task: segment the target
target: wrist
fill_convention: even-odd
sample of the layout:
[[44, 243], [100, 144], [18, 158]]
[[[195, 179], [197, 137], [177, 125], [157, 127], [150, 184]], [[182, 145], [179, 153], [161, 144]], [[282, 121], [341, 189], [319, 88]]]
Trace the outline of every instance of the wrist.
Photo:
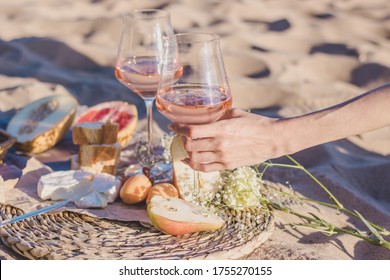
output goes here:
[[313, 135], [310, 130], [311, 128], [310, 124], [306, 123], [305, 119], [301, 117], [293, 118], [280, 119], [276, 120], [276, 125], [277, 133], [279, 139], [278, 144], [281, 148], [280, 155], [294, 154], [295, 153], [310, 147], [317, 145], [313, 140]]
[[298, 147], [298, 143], [296, 135], [294, 135], [294, 131], [291, 128], [292, 123], [292, 119], [277, 119], [275, 122], [276, 134], [278, 139], [277, 144], [280, 148], [280, 153], [284, 155], [291, 154], [295, 153], [299, 148]]
[[[258, 127], [260, 127], [259, 135], [261, 135], [262, 140], [265, 136], [268, 138], [267, 142], [268, 144], [269, 158], [275, 158], [280, 157], [284, 155], [295, 153], [299, 147], [298, 145], [299, 141], [296, 141], [296, 135], [294, 135], [294, 129], [292, 129], [293, 122], [289, 119], [269, 119], [264, 123]], [[264, 135], [264, 132], [267, 132], [267, 135]]]

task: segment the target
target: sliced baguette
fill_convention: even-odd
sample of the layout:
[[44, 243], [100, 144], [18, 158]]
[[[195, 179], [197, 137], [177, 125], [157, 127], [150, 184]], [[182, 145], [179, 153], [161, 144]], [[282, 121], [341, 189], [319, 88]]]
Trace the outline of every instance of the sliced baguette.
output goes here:
[[95, 163], [97, 164], [94, 164], [86, 166], [81, 165], [80, 168], [83, 171], [90, 172], [96, 174], [101, 173], [105, 173], [110, 174], [115, 176], [116, 174], [117, 165], [106, 165], [99, 163]]
[[94, 145], [81, 145], [79, 151], [78, 159], [81, 170], [97, 173], [108, 173], [114, 175], [116, 170], [116, 167], [118, 163], [121, 149], [119, 142], [114, 144]]
[[94, 164], [88, 165], [80, 166], [79, 162], [78, 155], [72, 155], [70, 159], [70, 163], [72, 171], [73, 170], [80, 170], [93, 173], [95, 174], [100, 173], [107, 173], [115, 176], [116, 174], [117, 166], [116, 164], [112, 165], [105, 165], [99, 162]]
[[118, 132], [119, 127], [118, 124], [109, 122], [103, 123], [105, 122], [86, 122], [82, 123], [78, 123], [73, 126], [72, 131], [72, 135], [73, 143], [79, 145], [102, 144], [113, 144], [117, 142]]

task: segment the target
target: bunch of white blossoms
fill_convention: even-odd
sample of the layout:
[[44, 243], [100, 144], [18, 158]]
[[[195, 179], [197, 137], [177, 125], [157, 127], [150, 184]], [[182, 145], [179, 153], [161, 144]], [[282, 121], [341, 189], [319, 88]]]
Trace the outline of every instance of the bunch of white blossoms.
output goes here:
[[220, 193], [221, 197], [223, 203], [230, 208], [237, 209], [243, 209], [253, 207], [259, 207], [261, 204], [261, 195], [260, 191], [262, 184], [260, 178], [257, 177], [257, 173], [253, 168], [249, 167], [244, 167], [229, 171], [225, 171], [221, 172], [221, 183], [222, 189]]

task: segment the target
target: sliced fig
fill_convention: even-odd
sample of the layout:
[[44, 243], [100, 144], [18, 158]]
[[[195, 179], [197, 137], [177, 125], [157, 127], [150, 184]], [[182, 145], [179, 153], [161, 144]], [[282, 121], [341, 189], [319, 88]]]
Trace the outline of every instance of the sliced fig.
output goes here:
[[105, 102], [94, 106], [90, 108], [86, 111], [77, 119], [75, 123], [94, 122], [105, 122], [110, 121], [119, 125], [118, 140], [122, 147], [127, 146], [131, 139], [138, 121], [138, 114], [136, 106], [126, 102], [118, 101], [114, 101], [110, 102]]
[[31, 103], [20, 110], [11, 120], [8, 125], [7, 130], [8, 133], [18, 139], [17, 140], [16, 147], [26, 152], [33, 153], [40, 153], [50, 149], [51, 148], [60, 141], [64, 134], [67, 132], [73, 121], [78, 103], [71, 95], [54, 95], [43, 98]]

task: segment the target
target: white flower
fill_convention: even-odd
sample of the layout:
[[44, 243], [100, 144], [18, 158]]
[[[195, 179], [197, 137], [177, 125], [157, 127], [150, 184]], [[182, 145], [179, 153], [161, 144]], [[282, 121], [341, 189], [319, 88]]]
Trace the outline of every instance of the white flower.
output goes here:
[[261, 183], [257, 176], [255, 171], [250, 167], [243, 167], [233, 170], [235, 171], [225, 171], [221, 173], [222, 183], [224, 187], [222, 194], [222, 199], [225, 204], [231, 208], [237, 209], [241, 209], [249, 207], [260, 206], [260, 196], [261, 198], [260, 189]]

